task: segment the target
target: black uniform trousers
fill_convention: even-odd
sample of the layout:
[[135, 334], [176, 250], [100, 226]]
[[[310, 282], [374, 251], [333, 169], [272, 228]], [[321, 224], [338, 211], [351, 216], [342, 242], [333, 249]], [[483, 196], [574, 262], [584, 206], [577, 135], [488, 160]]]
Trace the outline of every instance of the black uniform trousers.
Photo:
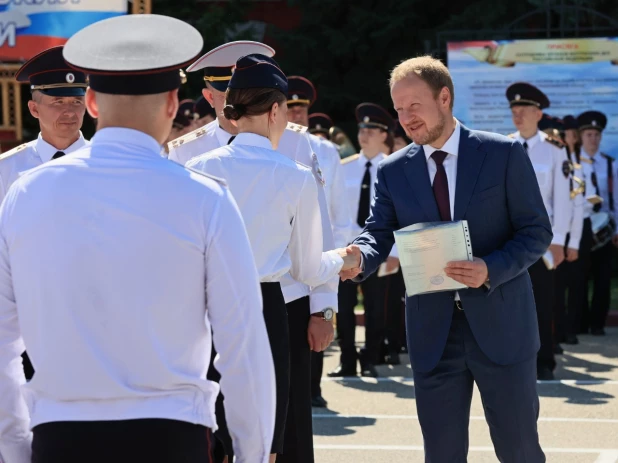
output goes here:
[[210, 429], [203, 426], [180, 421], [161, 419], [135, 419], [137, 420], [52, 422], [39, 425], [33, 428], [32, 463], [134, 463], [138, 462], [159, 463], [218, 463], [222, 461], [222, 457], [214, 457], [214, 438]]
[[385, 292], [385, 278], [378, 278], [376, 272], [361, 283], [340, 282], [338, 297], [337, 332], [338, 343], [341, 349], [341, 363], [345, 368], [356, 369], [356, 361], [359, 357], [355, 345], [355, 333], [356, 321], [354, 309], [358, 302], [358, 286], [360, 285], [363, 294], [365, 317], [365, 347], [360, 356], [361, 364], [369, 363], [374, 365], [378, 363], [383, 333], [383, 327]]
[[290, 357], [290, 375], [289, 404], [285, 429], [283, 452], [278, 452], [277, 463], [314, 463], [311, 396], [311, 353], [307, 337], [307, 332], [310, 319], [310, 309], [309, 296], [291, 302], [287, 304], [290, 343], [289, 347]]
[[529, 272], [532, 283], [537, 315], [541, 346], [537, 358], [537, 367], [547, 367], [553, 371], [556, 365], [554, 356], [553, 323], [554, 277], [554, 270], [548, 270], [542, 258], [541, 258], [529, 268]]
[[593, 281], [593, 294], [590, 306], [589, 318], [591, 330], [595, 330], [604, 329], [610, 306], [611, 289], [612, 263], [614, 247], [611, 241], [601, 248], [596, 250], [591, 253], [591, 270]]
[[[276, 409], [274, 433], [271, 453], [283, 453], [286, 422], [288, 412], [288, 401], [290, 393], [290, 337], [289, 333], [287, 309], [281, 289], [280, 283], [261, 283], [264, 318], [273, 357], [276, 383]], [[217, 438], [223, 445], [230, 461], [233, 461], [233, 451], [232, 440], [227, 425], [224, 408], [225, 397], [219, 393], [215, 406], [215, 411], [217, 422], [219, 428], [215, 434]], [[214, 367], [212, 362], [216, 354], [213, 347], [213, 352], [207, 376], [209, 380], [218, 382], [221, 376]], [[305, 331], [305, 341], [307, 336]]]
[[311, 397], [317, 397], [322, 395], [321, 386], [321, 378], [323, 374], [324, 356], [324, 352], [317, 352], [311, 351]]
[[[580, 327], [582, 323], [582, 315], [588, 313], [588, 279], [592, 241], [592, 235], [591, 222], [589, 218], [584, 220], [583, 229], [579, 247], [578, 258], [575, 262], [564, 262], [556, 269], [555, 276], [556, 299], [555, 304], [555, 342], [561, 342], [566, 335], [577, 335], [580, 331]], [[568, 297], [566, 294], [568, 289]]]
[[387, 351], [391, 354], [399, 354], [405, 342], [405, 285], [401, 268], [397, 273], [386, 277], [386, 287], [385, 320], [385, 336], [387, 343]]

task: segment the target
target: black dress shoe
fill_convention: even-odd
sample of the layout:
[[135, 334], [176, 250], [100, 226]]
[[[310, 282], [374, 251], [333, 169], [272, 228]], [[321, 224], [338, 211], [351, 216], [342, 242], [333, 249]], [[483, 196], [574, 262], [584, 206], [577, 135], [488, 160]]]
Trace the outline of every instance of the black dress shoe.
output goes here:
[[316, 396], [311, 399], [312, 408], [313, 407], [322, 408], [326, 408], [327, 406], [327, 401], [321, 396]]
[[564, 343], [570, 345], [577, 345], [579, 342], [577, 336], [572, 334], [566, 335]]
[[356, 365], [352, 366], [346, 365], [340, 365], [336, 368], [327, 374], [328, 377], [338, 377], [357, 376]]
[[594, 328], [591, 330], [591, 334], [594, 336], [605, 336], [606, 334], [604, 329], [602, 328]]
[[385, 359], [385, 363], [389, 365], [400, 365], [401, 363], [398, 353], [391, 353], [387, 354]]
[[361, 376], [366, 377], [371, 377], [376, 378], [379, 376], [377, 371], [374, 365], [372, 364], [367, 363], [361, 367]]
[[559, 355], [565, 354], [563, 348], [559, 345], [561, 344], [556, 344], [554, 347], [554, 354]]
[[551, 369], [547, 367], [538, 367], [537, 372], [537, 379], [543, 381], [547, 381], [554, 380], [554, 375]]

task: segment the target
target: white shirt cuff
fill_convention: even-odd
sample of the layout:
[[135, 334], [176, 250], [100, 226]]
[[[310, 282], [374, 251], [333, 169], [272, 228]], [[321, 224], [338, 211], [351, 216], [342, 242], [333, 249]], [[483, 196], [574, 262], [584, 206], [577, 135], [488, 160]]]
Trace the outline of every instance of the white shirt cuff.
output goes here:
[[312, 314], [320, 312], [327, 308], [332, 308], [336, 312], [338, 312], [338, 304], [337, 293], [332, 293], [310, 293], [309, 297], [310, 299], [310, 313]]
[[557, 245], [564, 246], [564, 245], [566, 241], [566, 235], [553, 233], [555, 234], [554, 235], [551, 243], [552, 245], [556, 244]]

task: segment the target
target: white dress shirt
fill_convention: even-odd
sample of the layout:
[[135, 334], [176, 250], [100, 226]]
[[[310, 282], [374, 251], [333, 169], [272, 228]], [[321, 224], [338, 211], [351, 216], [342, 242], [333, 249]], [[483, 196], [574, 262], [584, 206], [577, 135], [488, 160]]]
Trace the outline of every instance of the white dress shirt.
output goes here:
[[[586, 201], [584, 192], [571, 199], [571, 218], [570, 223], [568, 248], [576, 250], [579, 250], [581, 238], [583, 230], [584, 210]], [[581, 180], [584, 180], [583, 166], [576, 163], [576, 158], [573, 153], [569, 159], [573, 167], [572, 177], [576, 177]], [[569, 183], [570, 188], [577, 189], [579, 185], [574, 180], [570, 180]]]
[[566, 240], [566, 236], [570, 229], [573, 212], [573, 203], [570, 199], [570, 187], [568, 177], [564, 175], [564, 164], [567, 160], [566, 148], [559, 148], [547, 140], [547, 134], [538, 130], [533, 137], [526, 140], [517, 132], [514, 137], [523, 144], [527, 142], [527, 151], [535, 172], [540, 190], [552, 227], [553, 236], [552, 244], [564, 246]]
[[[238, 462], [268, 462], [274, 426], [275, 400], [274, 368], [263, 316], [258, 275], [242, 220], [231, 194], [221, 183], [160, 157], [161, 146], [147, 134], [130, 129], [106, 128], [97, 132], [90, 146], [32, 170], [13, 183], [0, 209], [0, 452], [6, 463], [30, 463], [29, 427], [53, 421], [97, 421], [157, 418], [184, 421], [217, 429], [213, 407], [220, 387], [205, 378], [211, 354], [211, 324], [218, 356], [214, 365], [220, 373], [227, 419]], [[36, 372], [32, 380], [26, 385], [20, 355], [26, 346]]]
[[443, 147], [439, 149], [435, 148], [430, 145], [422, 145], [427, 161], [427, 166], [431, 184], [433, 185], [434, 179], [437, 172], [437, 165], [431, 156], [436, 151], [441, 151], [447, 153], [446, 157], [443, 164], [447, 177], [448, 183], [451, 218], [454, 220], [454, 211], [456, 187], [457, 175], [457, 164], [459, 149], [461, 127], [459, 121], [456, 121], [456, 125], [452, 134], [446, 142]]
[[240, 133], [231, 144], [192, 159], [186, 164], [190, 168], [225, 179], [240, 209], [252, 247], [261, 282], [279, 282], [288, 271], [294, 279], [311, 286], [322, 284], [337, 275], [342, 268], [343, 260], [334, 250], [323, 254], [322, 231], [317, 186], [310, 169], [300, 165], [273, 149], [270, 140], [254, 133]]
[[5, 153], [0, 156], [0, 202], [1, 202], [12, 183], [24, 172], [51, 160], [54, 155], [57, 151], [62, 151], [67, 155], [87, 145], [88, 142], [80, 131], [79, 137], [74, 143], [64, 150], [59, 150], [44, 140], [40, 132], [37, 139], [15, 148]]
[[[598, 187], [599, 195], [603, 200], [600, 211], [608, 213], [616, 219], [617, 215], [616, 210], [618, 207], [618, 161], [614, 160], [612, 165], [614, 170], [609, 175], [613, 175], [613, 189], [614, 211], [610, 211], [610, 195], [608, 185], [608, 167], [607, 159], [603, 157], [599, 150], [591, 156], [582, 149], [581, 153], [582, 167], [584, 174], [586, 185], [586, 196], [595, 195], [597, 190], [593, 184], [592, 177], [592, 173], [595, 173]], [[587, 200], [584, 209], [584, 217], [589, 218], [594, 211], [594, 205]]]
[[[278, 143], [277, 151], [290, 159], [312, 168], [312, 172], [317, 183], [318, 191], [318, 197], [322, 226], [323, 251], [335, 249], [334, 230], [330, 216], [329, 204], [327, 199], [326, 174], [321, 166], [320, 158], [316, 153], [320, 147], [313, 143], [313, 140], [306, 131], [306, 127], [290, 124]], [[310, 286], [297, 281], [288, 273], [281, 278], [282, 291], [287, 304], [303, 297], [309, 296], [310, 308], [310, 313], [316, 313], [322, 311], [326, 308], [332, 308], [336, 313], [338, 309], [338, 296], [339, 278], [337, 274], [322, 285]]]

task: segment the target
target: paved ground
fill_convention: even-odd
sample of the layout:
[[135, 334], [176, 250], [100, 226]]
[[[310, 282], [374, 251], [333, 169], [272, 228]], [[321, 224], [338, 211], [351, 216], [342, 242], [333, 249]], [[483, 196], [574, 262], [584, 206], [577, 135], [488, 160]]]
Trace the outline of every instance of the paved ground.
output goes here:
[[[323, 379], [323, 395], [329, 403], [329, 409], [314, 409], [314, 440], [316, 451], [316, 463], [410, 463], [423, 462], [422, 437], [416, 416], [412, 376], [407, 356], [402, 355], [403, 366], [378, 368], [382, 377], [378, 379], [351, 378], [340, 380]], [[578, 346], [565, 346], [565, 354], [558, 357], [559, 365], [554, 382], [539, 382], [538, 389], [541, 400], [541, 416], [539, 423], [541, 441], [549, 462], [572, 463], [618, 463], [618, 328], [610, 328], [606, 337], [581, 336]], [[474, 463], [496, 462], [478, 394], [476, 390], [471, 411], [469, 462]], [[332, 347], [327, 353], [325, 373], [335, 367], [338, 361], [338, 350]]]

